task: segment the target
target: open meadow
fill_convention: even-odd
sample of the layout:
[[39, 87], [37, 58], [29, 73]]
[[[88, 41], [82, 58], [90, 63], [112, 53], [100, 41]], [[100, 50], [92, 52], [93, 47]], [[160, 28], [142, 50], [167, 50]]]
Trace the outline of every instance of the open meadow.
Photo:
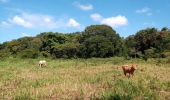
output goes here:
[[[115, 99], [116, 100], [120, 100], [124, 99], [129, 100], [133, 99], [136, 100], [170, 100], [170, 63], [168, 59], [150, 59], [146, 62], [140, 59], [124, 60], [123, 58], [115, 57], [113, 58], [102, 58], [80, 59], [58, 59], [54, 60], [50, 59], [46, 59], [47, 63], [48, 63], [47, 67], [42, 68], [38, 67], [38, 61], [41, 59], [19, 59], [11, 58], [4, 60], [0, 61], [0, 99], [7, 100], [15, 99], [16, 100], [33, 100], [70, 99], [83, 99], [87, 100], [90, 99], [111, 100]], [[138, 64], [137, 70], [135, 70], [134, 76], [129, 78], [125, 77], [122, 70], [121, 65], [125, 64]]]
[[0, 0], [0, 100], [170, 100], [170, 17], [170, 13], [166, 13], [170, 7], [170, 0]]

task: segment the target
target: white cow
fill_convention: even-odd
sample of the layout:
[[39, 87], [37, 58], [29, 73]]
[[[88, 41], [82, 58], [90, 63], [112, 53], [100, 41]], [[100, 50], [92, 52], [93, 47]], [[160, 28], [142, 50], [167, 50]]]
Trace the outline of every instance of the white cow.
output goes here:
[[46, 66], [45, 67], [47, 66], [47, 62], [44, 60], [40, 60], [38, 64], [39, 64], [40, 67]]

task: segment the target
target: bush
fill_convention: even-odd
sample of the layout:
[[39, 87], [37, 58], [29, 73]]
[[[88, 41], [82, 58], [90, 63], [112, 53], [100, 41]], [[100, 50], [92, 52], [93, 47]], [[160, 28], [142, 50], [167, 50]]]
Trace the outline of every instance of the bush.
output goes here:
[[10, 56], [10, 52], [6, 52], [5, 50], [1, 50], [0, 53], [0, 60], [4, 60], [2, 59], [9, 57]]
[[25, 49], [27, 50], [23, 50], [23, 51], [19, 53], [19, 56], [22, 58], [38, 58], [39, 54], [40, 53], [36, 50], [32, 49]]
[[160, 55], [164, 58], [168, 58], [167, 57], [169, 58], [170, 56], [170, 51], [165, 51]]
[[46, 57], [51, 57], [50, 53], [49, 53], [46, 51], [42, 51], [40, 54], [41, 56]]
[[71, 43], [66, 43], [64, 44], [56, 44], [53, 49], [53, 54], [52, 55], [57, 58], [73, 58], [77, 57], [77, 54], [79, 50], [78, 48], [79, 44]]
[[145, 50], [145, 56], [147, 56], [147, 58], [153, 58], [155, 54], [155, 48], [152, 48]]

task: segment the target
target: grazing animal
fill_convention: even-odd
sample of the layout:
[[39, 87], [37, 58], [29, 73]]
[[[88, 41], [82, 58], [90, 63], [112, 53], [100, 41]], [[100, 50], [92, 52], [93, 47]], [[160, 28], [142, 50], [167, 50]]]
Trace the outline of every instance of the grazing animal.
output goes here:
[[136, 67], [138, 66], [135, 64], [131, 64], [133, 65], [123, 65], [122, 68], [125, 76], [127, 76], [127, 72], [129, 75], [130, 78], [130, 75], [133, 75], [135, 70], [138, 69]]
[[44, 60], [40, 60], [38, 64], [39, 64], [40, 67], [46, 66], [45, 67], [47, 66], [47, 62]]

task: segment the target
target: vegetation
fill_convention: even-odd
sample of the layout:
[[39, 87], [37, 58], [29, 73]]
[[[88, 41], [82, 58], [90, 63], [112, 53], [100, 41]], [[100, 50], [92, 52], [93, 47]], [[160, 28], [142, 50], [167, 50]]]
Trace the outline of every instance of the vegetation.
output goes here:
[[129, 51], [128, 49], [130, 55], [132, 56], [148, 58], [156, 58], [164, 56], [161, 54], [165, 51], [168, 51], [169, 53], [170, 48], [169, 50], [170, 36], [170, 30], [166, 28], [162, 28], [162, 30], [160, 31], [156, 30], [158, 29], [152, 28], [146, 28], [148, 29], [141, 30], [136, 33], [137, 34], [133, 36], [129, 36], [126, 40], [127, 47], [129, 47]]
[[[61, 59], [56, 59], [54, 60], [50, 59], [46, 59], [49, 65], [45, 68], [40, 68], [37, 63], [40, 59], [27, 59], [9, 58], [6, 60], [0, 62], [0, 98], [4, 100], [4, 99], [11, 100], [9, 99], [20, 100], [40, 100], [44, 99], [48, 100], [53, 99], [86, 99], [84, 100], [90, 99], [111, 100], [115, 99], [116, 100], [145, 100], [143, 99], [150, 100], [168, 100], [170, 96], [170, 80], [169, 76], [170, 69], [168, 59], [162, 58], [164, 59], [149, 59], [146, 64], [145, 61], [140, 59], [125, 60], [124, 58], [116, 57], [112, 58], [101, 58], [79, 59], [67, 59], [69, 60]], [[132, 63], [138, 63], [138, 68], [135, 72], [134, 76], [130, 78], [124, 77], [121, 67], [122, 64], [130, 64]]]
[[[33, 37], [25, 37], [10, 41], [0, 44], [0, 99], [28, 100], [45, 99], [81, 99], [118, 100], [168, 100], [170, 96], [170, 66], [169, 68], [170, 60], [170, 29], [166, 28], [159, 30], [155, 28], [148, 28], [140, 30], [135, 34], [122, 39], [116, 31], [109, 26], [105, 25], [90, 25], [82, 32], [69, 33], [65, 34], [55, 32], [45, 32]], [[135, 72], [134, 77], [130, 78], [125, 77], [122, 72], [121, 65], [126, 64], [134, 64], [138, 64], [138, 68]], [[46, 59], [48, 66], [45, 68], [39, 68], [37, 63], [41, 59]], [[130, 59], [135, 58], [137, 59]]]
[[162, 28], [160, 31], [155, 28], [148, 28], [138, 31], [137, 33], [126, 38], [125, 39], [120, 37], [118, 33], [109, 26], [105, 25], [91, 25], [86, 28], [83, 32], [70, 33], [66, 34], [50, 32], [45, 32], [38, 35], [34, 37], [25, 37], [14, 40], [0, 44], [0, 57], [6, 57], [13, 56], [11, 57], [32, 58], [44, 57], [55, 58], [85, 58], [98, 57], [102, 58], [118, 56], [122, 56], [127, 58], [134, 57], [138, 58], [142, 58], [146, 60], [149, 58], [158, 58], [169, 57], [170, 47], [170, 30], [167, 28]]

